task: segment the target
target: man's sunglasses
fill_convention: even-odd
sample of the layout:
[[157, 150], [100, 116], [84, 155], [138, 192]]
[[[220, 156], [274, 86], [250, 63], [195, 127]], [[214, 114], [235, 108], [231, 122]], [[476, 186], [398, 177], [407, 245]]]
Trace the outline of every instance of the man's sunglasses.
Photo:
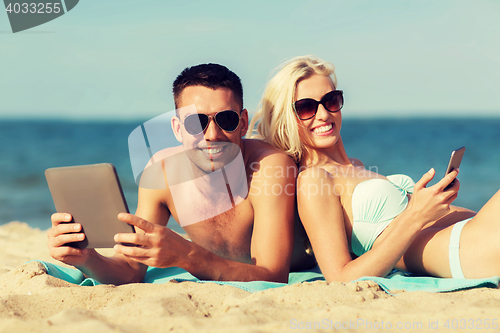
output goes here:
[[209, 124], [211, 119], [214, 119], [215, 123], [223, 130], [227, 132], [232, 132], [236, 130], [239, 124], [240, 120], [240, 115], [236, 111], [230, 110], [226, 110], [218, 112], [214, 115], [209, 115], [201, 113], [196, 113], [188, 115], [184, 120], [183, 124], [187, 132], [192, 135], [197, 135], [205, 131]]
[[292, 104], [295, 112], [300, 120], [307, 120], [312, 118], [316, 115], [319, 104], [323, 105], [326, 110], [332, 113], [340, 111], [343, 106], [343, 92], [340, 90], [334, 90], [329, 92], [322, 97], [320, 101], [309, 98], [299, 100]]

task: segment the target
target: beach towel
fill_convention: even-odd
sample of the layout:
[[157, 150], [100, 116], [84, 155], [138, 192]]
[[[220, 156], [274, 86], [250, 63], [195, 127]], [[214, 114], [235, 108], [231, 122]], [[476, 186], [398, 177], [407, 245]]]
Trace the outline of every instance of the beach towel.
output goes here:
[[383, 290], [392, 295], [391, 291], [401, 290], [408, 291], [444, 292], [449, 292], [474, 288], [498, 288], [500, 281], [500, 277], [494, 276], [489, 278], [475, 279], [440, 278], [425, 276], [417, 276], [410, 273], [404, 272], [398, 270], [394, 270], [389, 275], [383, 278], [366, 276], [356, 280], [357, 281], [362, 281], [369, 280], [378, 283]]
[[[496, 276], [495, 277], [480, 279], [451, 279], [420, 276], [416, 276], [395, 270], [390, 274], [384, 278], [378, 277], [363, 277], [352, 282], [369, 280], [374, 281], [379, 284], [382, 289], [388, 293], [398, 290], [411, 291], [444, 292], [486, 287], [491, 288], [498, 288], [500, 282], [500, 278]], [[290, 273], [288, 284], [284, 283], [261, 281], [242, 282], [234, 281], [215, 281], [199, 280], [188, 272], [183, 269], [177, 267], [165, 268], [159, 268], [149, 267], [143, 282], [148, 283], [159, 284], [168, 282], [172, 280], [181, 281], [188, 281], [200, 283], [213, 283], [232, 286], [251, 292], [255, 292], [303, 282], [311, 282], [319, 280], [325, 280], [318, 266], [311, 268], [313, 269]], [[37, 260], [45, 267], [47, 274], [74, 284], [85, 286], [93, 286], [101, 284], [94, 279], [85, 277], [79, 270], [69, 268]]]

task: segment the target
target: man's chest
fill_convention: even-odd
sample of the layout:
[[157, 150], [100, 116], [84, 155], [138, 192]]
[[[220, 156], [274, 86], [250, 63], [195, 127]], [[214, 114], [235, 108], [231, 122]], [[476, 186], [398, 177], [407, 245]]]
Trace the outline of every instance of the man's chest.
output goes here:
[[251, 257], [250, 252], [253, 227], [253, 210], [247, 198], [234, 207], [220, 214], [200, 222], [183, 227], [192, 241], [206, 249], [224, 258], [232, 260], [251, 263]]

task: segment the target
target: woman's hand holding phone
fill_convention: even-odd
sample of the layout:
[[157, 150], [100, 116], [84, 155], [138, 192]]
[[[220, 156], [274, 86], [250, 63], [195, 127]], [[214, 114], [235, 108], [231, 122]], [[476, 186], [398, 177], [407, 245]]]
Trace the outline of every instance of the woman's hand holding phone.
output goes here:
[[[445, 173], [445, 177], [447, 175], [454, 170], [458, 170], [461, 163], [461, 161], [465, 151], [465, 147], [461, 147], [461, 148], [454, 150], [451, 154], [451, 156]], [[444, 191], [446, 191], [454, 185], [456, 179], [455, 179], [446, 187], [445, 187]]]
[[444, 191], [444, 188], [455, 178], [458, 173], [458, 170], [454, 170], [434, 185], [429, 187], [426, 187], [429, 182], [435, 177], [435, 170], [431, 168], [414, 186], [414, 191], [411, 197], [411, 199], [406, 210], [416, 217], [421, 224], [421, 228], [428, 223], [437, 220], [450, 212], [450, 204], [456, 199], [458, 190], [460, 186], [458, 180], [448, 191]]

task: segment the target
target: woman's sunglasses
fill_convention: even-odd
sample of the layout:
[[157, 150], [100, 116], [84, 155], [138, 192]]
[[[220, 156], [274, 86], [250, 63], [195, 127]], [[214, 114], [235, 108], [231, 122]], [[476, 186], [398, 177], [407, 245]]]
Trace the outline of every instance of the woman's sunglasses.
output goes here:
[[227, 132], [231, 132], [235, 131], [239, 124], [240, 120], [240, 115], [236, 111], [230, 110], [225, 110], [210, 116], [205, 114], [199, 113], [191, 114], [187, 116], [184, 120], [183, 124], [187, 132], [192, 135], [197, 135], [205, 131], [209, 124], [211, 118], [213, 118], [216, 124], [223, 130]]
[[343, 106], [343, 92], [340, 90], [336, 90], [329, 92], [322, 97], [320, 101], [309, 98], [299, 100], [292, 104], [295, 112], [300, 120], [307, 120], [312, 118], [316, 115], [319, 104], [323, 105], [326, 110], [332, 113], [340, 111]]

